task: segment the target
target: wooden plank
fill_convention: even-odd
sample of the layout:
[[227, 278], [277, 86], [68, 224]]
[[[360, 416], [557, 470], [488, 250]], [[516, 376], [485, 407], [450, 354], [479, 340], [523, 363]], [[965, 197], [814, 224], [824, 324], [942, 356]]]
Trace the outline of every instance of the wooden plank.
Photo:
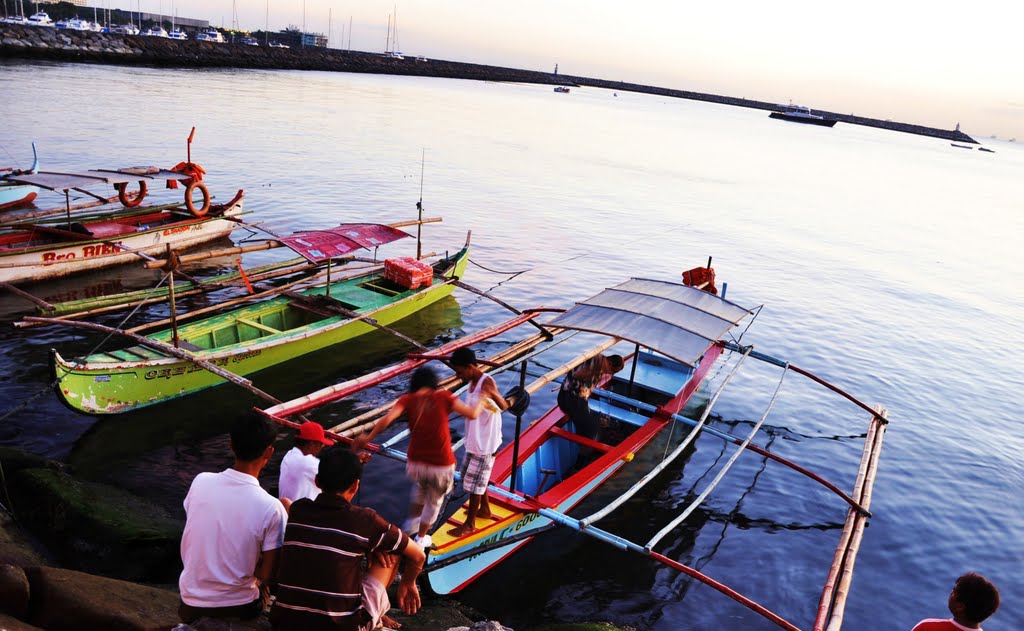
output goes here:
[[258, 322], [243, 318], [236, 318], [236, 320], [239, 324], [243, 324], [252, 327], [270, 334], [276, 334], [281, 333], [281, 330], [270, 327]]
[[602, 452], [608, 452], [612, 447], [608, 445], [579, 435], [559, 427], [551, 427], [548, 431], [549, 434], [578, 444]]

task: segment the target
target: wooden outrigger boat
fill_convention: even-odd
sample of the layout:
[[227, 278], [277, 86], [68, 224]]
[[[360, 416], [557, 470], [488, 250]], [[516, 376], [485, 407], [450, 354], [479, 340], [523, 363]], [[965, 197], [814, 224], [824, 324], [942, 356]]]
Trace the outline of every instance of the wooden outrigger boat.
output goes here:
[[[819, 603], [814, 629], [839, 629], [856, 553], [868, 517], [872, 487], [886, 422], [884, 410], [873, 410], [833, 386], [796, 367], [722, 338], [753, 311], [695, 288], [668, 282], [634, 279], [593, 296], [543, 326], [558, 337], [584, 331], [610, 337], [606, 343], [526, 385], [527, 364], [547, 338], [538, 334], [489, 359], [502, 363], [501, 371], [521, 360], [520, 385], [533, 393], [588, 359], [625, 340], [636, 345], [625, 368], [594, 392], [590, 408], [605, 415], [616, 431], [609, 442], [592, 441], [577, 435], [564, 413], [555, 406], [520, 433], [521, 417], [516, 418], [516, 440], [498, 452], [488, 491], [493, 518], [469, 534], [454, 537], [447, 532], [464, 521], [468, 506], [464, 505], [434, 529], [425, 572], [431, 588], [438, 593], [456, 593], [544, 531], [557, 527], [573, 529], [623, 550], [636, 552], [706, 583], [786, 629], [797, 630], [794, 624], [698, 571], [655, 551], [658, 542], [697, 508], [744, 450], [750, 450], [799, 471], [833, 491], [848, 505], [847, 522]], [[709, 426], [707, 420], [724, 387], [747, 358], [757, 359], [803, 374], [848, 398], [872, 415], [852, 496], [800, 466], [764, 450], [753, 443], [778, 394], [778, 388], [762, 418], [746, 436], [737, 437]], [[701, 433], [739, 446], [705, 491], [646, 544], [638, 544], [596, 527], [595, 523], [621, 506], [677, 458]], [[391, 367], [266, 409], [263, 413], [282, 424], [294, 426], [290, 418], [412, 370], [432, 358], [443, 359], [456, 348], [475, 344], [537, 317], [534, 311], [461, 340], [455, 341]], [[632, 487], [598, 512], [580, 517], [568, 513], [619, 471], [633, 463], [635, 454], [666, 429], [685, 424], [692, 428], [683, 440]], [[742, 355], [696, 422], [680, 415], [721, 355], [730, 351]], [[388, 405], [332, 428], [333, 436], [343, 441], [371, 426]], [[404, 460], [405, 455], [392, 446], [408, 433], [401, 432], [384, 443], [369, 447], [385, 455]], [[582, 446], [601, 455], [577, 469], [576, 462]]]
[[[211, 205], [202, 217], [180, 210], [180, 204], [112, 214], [95, 214], [70, 221], [23, 224], [0, 231], [0, 282], [21, 283], [51, 279], [125, 263], [138, 262], [143, 258], [163, 254], [169, 248], [178, 251], [226, 236], [239, 225], [233, 219], [242, 214], [244, 194], [241, 189], [232, 200], [224, 204]], [[166, 179], [177, 179], [181, 174], [174, 173]]]
[[[132, 335], [138, 343], [132, 347], [95, 354], [75, 360], [65, 360], [54, 350], [51, 354], [58, 396], [71, 409], [90, 414], [117, 414], [149, 406], [225, 383], [224, 376], [208, 370], [211, 365], [241, 377], [323, 348], [343, 342], [396, 322], [451, 294], [468, 263], [469, 242], [457, 253], [442, 258], [426, 269], [438, 281], [410, 288], [386, 278], [386, 262], [336, 276], [308, 287], [269, 292], [278, 296], [144, 336]], [[358, 224], [375, 236], [361, 248], [407, 236], [404, 232], [376, 224]], [[326, 247], [312, 236], [323, 233], [304, 232], [283, 241], [301, 241], [300, 249], [320, 251]], [[333, 231], [355, 234], [350, 224]], [[70, 324], [87, 327], [96, 325], [61, 321]]]
[[[228, 235], [238, 225], [237, 216], [243, 213], [243, 192], [239, 191], [232, 200], [224, 204], [212, 204], [210, 192], [202, 181], [205, 169], [191, 161], [191, 144], [195, 131], [194, 127], [188, 139], [188, 160], [170, 169], [138, 167], [67, 172], [37, 171], [37, 162], [30, 171], [11, 173], [0, 180], [4, 186], [27, 186], [62, 193], [65, 199], [64, 207], [32, 212], [10, 213], [0, 221], [0, 283], [16, 283], [43, 280], [135, 261], [171, 250], [181, 250]], [[152, 183], [166, 184], [167, 188], [185, 187], [183, 202], [143, 207], [143, 202]], [[106, 197], [87, 190], [92, 187], [109, 185], [117, 192], [116, 197]], [[94, 201], [72, 206], [71, 191], [92, 197]], [[120, 206], [111, 207], [112, 200], [120, 201]], [[128, 186], [138, 186], [131, 192]]]

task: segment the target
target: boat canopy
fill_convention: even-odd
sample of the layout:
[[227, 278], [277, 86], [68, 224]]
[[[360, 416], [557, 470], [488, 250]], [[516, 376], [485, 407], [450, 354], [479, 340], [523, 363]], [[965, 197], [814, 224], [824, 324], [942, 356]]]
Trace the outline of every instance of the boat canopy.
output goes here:
[[2, 180], [33, 185], [53, 191], [66, 191], [104, 184], [116, 185], [148, 180], [166, 180], [181, 181], [193, 179], [191, 175], [156, 167], [132, 167], [112, 170], [101, 169], [76, 172], [55, 172], [43, 171], [31, 174], [6, 176]]
[[691, 366], [726, 333], [752, 312], [724, 299], [695, 288], [672, 282], [635, 278], [616, 286], [606, 289], [599, 294], [576, 305], [550, 322], [548, 326], [599, 333], [631, 341]]
[[356, 250], [374, 248], [410, 236], [406, 232], [381, 224], [350, 223], [326, 230], [297, 232], [291, 236], [278, 239], [282, 243], [310, 261], [315, 263], [345, 255]]

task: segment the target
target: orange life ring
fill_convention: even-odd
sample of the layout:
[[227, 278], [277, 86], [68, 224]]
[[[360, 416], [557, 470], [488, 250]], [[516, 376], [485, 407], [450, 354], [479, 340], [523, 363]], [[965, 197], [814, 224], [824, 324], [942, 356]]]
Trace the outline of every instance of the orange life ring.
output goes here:
[[127, 183], [114, 184], [115, 188], [118, 192], [118, 199], [126, 208], [134, 208], [141, 204], [147, 193], [148, 189], [145, 181], [139, 181], [139, 191], [133, 195], [129, 195], [127, 191]]
[[[210, 209], [211, 201], [210, 195], [208, 189], [203, 183], [194, 180], [188, 184], [185, 193], [185, 203], [186, 207], [194, 216], [199, 217], [205, 216]], [[198, 208], [195, 206], [193, 198], [193, 191], [197, 189], [201, 192], [203, 200], [202, 206]]]

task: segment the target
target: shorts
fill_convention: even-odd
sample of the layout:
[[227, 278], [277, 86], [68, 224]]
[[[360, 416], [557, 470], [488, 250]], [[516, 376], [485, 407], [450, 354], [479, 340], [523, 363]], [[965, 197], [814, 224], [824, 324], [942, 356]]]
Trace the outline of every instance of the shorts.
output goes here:
[[362, 605], [371, 620], [364, 625], [359, 627], [359, 631], [371, 631], [379, 625], [382, 618], [390, 609], [391, 605], [387, 593], [386, 587], [375, 578], [368, 574], [363, 577], [362, 584]]
[[461, 471], [463, 486], [464, 490], [469, 493], [475, 495], [483, 495], [486, 491], [495, 459], [493, 455], [484, 455], [469, 453], [467, 451]]
[[421, 523], [432, 523], [436, 520], [445, 497], [453, 489], [454, 473], [454, 465], [441, 466], [409, 461], [406, 467], [406, 472], [413, 485], [411, 500], [413, 504], [422, 504], [423, 508], [420, 518]]

